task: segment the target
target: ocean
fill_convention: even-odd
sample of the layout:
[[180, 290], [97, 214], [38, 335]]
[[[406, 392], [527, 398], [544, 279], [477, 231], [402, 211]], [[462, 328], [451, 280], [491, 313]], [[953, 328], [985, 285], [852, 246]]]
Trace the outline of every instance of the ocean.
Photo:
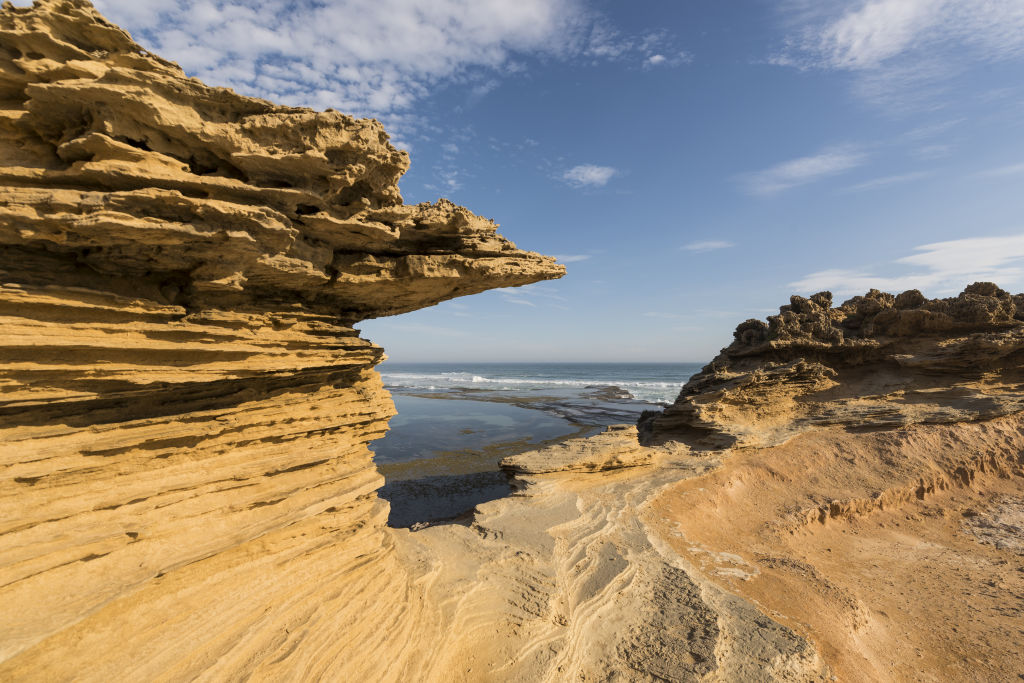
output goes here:
[[686, 380], [701, 369], [701, 363], [466, 363], [462, 364], [440, 363], [393, 363], [389, 361], [378, 367], [386, 384], [394, 388], [409, 389], [445, 390], [455, 388], [515, 391], [562, 390], [578, 390], [590, 387], [617, 387], [628, 392], [634, 400], [667, 404], [674, 401]]
[[396, 363], [388, 361], [378, 367], [385, 385], [392, 393], [398, 413], [391, 421], [389, 434], [371, 445], [376, 463], [386, 482], [379, 495], [391, 502], [390, 525], [404, 527], [452, 519], [472, 510], [479, 503], [509, 494], [509, 481], [498, 465], [502, 457], [601, 431], [607, 424], [634, 423], [644, 410], [659, 410], [674, 401], [684, 383], [704, 365], [697, 363]]

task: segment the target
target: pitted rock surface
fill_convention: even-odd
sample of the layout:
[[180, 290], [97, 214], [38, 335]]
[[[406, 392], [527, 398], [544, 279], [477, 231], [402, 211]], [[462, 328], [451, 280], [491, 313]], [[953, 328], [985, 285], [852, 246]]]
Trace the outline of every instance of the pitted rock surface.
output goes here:
[[1021, 361], [1024, 351], [1024, 294], [1011, 295], [990, 282], [973, 283], [956, 297], [928, 300], [917, 289], [894, 295], [874, 290], [833, 307], [831, 292], [822, 292], [808, 298], [795, 296], [766, 322], [751, 319], [738, 325], [732, 343], [685, 385], [675, 403], [661, 413], [648, 413], [641, 421], [642, 440], [649, 444], [681, 440], [703, 449], [777, 444], [813, 426], [889, 427], [907, 424], [955, 422], [996, 417], [1024, 410], [1024, 397], [1018, 388], [1024, 377]]
[[0, 595], [0, 680], [406, 680], [414, 650], [396, 651], [424, 612], [396, 555], [367, 442], [382, 437], [395, 407], [373, 368], [384, 354], [351, 327], [359, 320], [422, 308], [456, 296], [559, 277], [564, 269], [551, 258], [519, 250], [491, 222], [447, 201], [404, 206], [396, 184], [410, 163], [376, 121], [279, 105], [205, 85], [141, 47], [83, 0], [43, 0], [27, 8], [5, 3], [0, 11]]

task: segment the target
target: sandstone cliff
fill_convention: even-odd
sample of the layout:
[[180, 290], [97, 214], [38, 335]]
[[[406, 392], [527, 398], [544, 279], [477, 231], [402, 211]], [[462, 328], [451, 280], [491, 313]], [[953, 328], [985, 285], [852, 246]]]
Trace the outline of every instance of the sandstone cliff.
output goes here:
[[401, 648], [376, 657], [384, 642], [403, 643], [418, 608], [383, 527], [388, 512], [374, 492], [382, 483], [365, 444], [383, 434], [394, 407], [373, 369], [383, 353], [351, 328], [358, 320], [408, 311], [474, 292], [559, 277], [564, 270], [550, 258], [518, 250], [489, 222], [450, 202], [404, 206], [396, 184], [409, 163], [376, 121], [280, 106], [188, 79], [177, 66], [145, 51], [83, 0], [40, 0], [30, 9], [4, 4], [0, 17], [0, 448], [0, 678], [7, 680], [298, 679], [371, 680], [398, 676], [406, 662]]
[[796, 296], [766, 323], [750, 319], [737, 327], [734, 341], [684, 386], [676, 402], [661, 414], [648, 414], [640, 425], [644, 441], [654, 443], [680, 439], [702, 448], [775, 445], [813, 426], [888, 427], [917, 423], [949, 423], [997, 417], [1024, 410], [1024, 395], [1018, 389], [1024, 378], [1024, 294], [1011, 295], [991, 283], [974, 283], [955, 298], [928, 300], [915, 289], [896, 296], [874, 290], [833, 307], [831, 293], [823, 292], [808, 298]]
[[382, 435], [394, 408], [373, 368], [383, 353], [351, 328], [360, 319], [408, 311], [459, 295], [560, 276], [562, 268], [499, 237], [493, 224], [449, 203], [405, 207], [395, 185], [409, 162], [374, 121], [283, 107], [205, 86], [132, 42], [82, 0], [41, 0], [32, 9], [3, 4], [0, 22], [0, 532], [0, 680], [688, 681], [955, 680], [1005, 680], [1019, 673], [1024, 565], [1017, 555], [1024, 469], [1020, 383], [1023, 299], [981, 283], [946, 301], [872, 292], [833, 309], [829, 295], [795, 299], [767, 324], [749, 320], [738, 328], [735, 342], [687, 385], [673, 407], [644, 419], [639, 433], [630, 427], [508, 459], [517, 494], [481, 505], [472, 521], [411, 531], [384, 528], [387, 511], [366, 443]]

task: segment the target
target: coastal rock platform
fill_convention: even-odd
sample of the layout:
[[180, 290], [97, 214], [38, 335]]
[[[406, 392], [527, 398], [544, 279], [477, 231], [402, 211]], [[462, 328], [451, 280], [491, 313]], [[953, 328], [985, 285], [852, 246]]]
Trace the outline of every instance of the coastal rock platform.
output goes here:
[[498, 235], [495, 224], [447, 201], [403, 205], [396, 183], [409, 164], [376, 121], [282, 106], [204, 85], [141, 47], [83, 0], [38, 0], [33, 6], [0, 8], [0, 615], [0, 680], [676, 681], [1014, 680], [1024, 659], [1024, 560], [1017, 539], [1024, 496], [1023, 297], [980, 282], [950, 300], [872, 292], [833, 308], [830, 296], [796, 297], [770, 322], [747, 321], [729, 347], [685, 387], [674, 405], [622, 429], [508, 458], [515, 493], [478, 506], [471, 518], [414, 530], [387, 528], [388, 509], [367, 443], [384, 435], [394, 406], [375, 369], [384, 352], [353, 329], [360, 320], [410, 311], [457, 296], [560, 277], [565, 268]]

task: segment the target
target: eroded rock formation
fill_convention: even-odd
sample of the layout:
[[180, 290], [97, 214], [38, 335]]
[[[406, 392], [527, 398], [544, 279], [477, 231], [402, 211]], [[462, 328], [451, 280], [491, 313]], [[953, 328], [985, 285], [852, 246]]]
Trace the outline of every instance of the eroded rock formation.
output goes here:
[[418, 608], [405, 570], [395, 559], [367, 442], [382, 435], [394, 407], [373, 369], [383, 353], [351, 328], [359, 320], [412, 310], [465, 294], [559, 277], [564, 270], [550, 258], [516, 249], [491, 222], [449, 202], [404, 206], [396, 184], [409, 162], [376, 121], [276, 105], [188, 79], [177, 66], [147, 52], [82, 0], [41, 0], [29, 9], [4, 4], [0, 16], [0, 475], [0, 678], [7, 680], [301, 679], [362, 680], [398, 679], [408, 660], [400, 647], [377, 657], [383, 642], [404, 643]]
[[895, 296], [873, 290], [833, 308], [829, 292], [794, 298], [766, 323], [751, 319], [737, 326], [734, 342], [684, 386], [676, 402], [662, 413], [646, 414], [639, 427], [643, 443], [689, 448], [692, 455], [716, 463], [706, 475], [679, 478], [650, 501], [648, 520], [679, 559], [690, 564], [690, 578], [702, 577], [734, 597], [742, 597], [813, 644], [833, 674], [846, 681], [1005, 680], [1017, 675], [1023, 651], [1018, 626], [1024, 616], [1024, 565], [1012, 540], [1024, 502], [1024, 396], [1024, 296], [1009, 294], [990, 283], [974, 283], [955, 298], [928, 300], [917, 290]]
[[917, 289], [896, 296], [874, 290], [833, 307], [831, 293], [823, 292], [808, 298], [796, 296], [766, 323], [750, 319], [737, 327], [734, 341], [684, 386], [676, 402], [661, 414], [648, 415], [641, 423], [642, 438], [651, 443], [680, 439], [703, 448], [774, 445], [813, 426], [888, 427], [908, 424], [957, 422], [996, 417], [1024, 410], [1024, 395], [1018, 390], [1024, 376], [1024, 294], [1011, 295], [991, 283], [975, 283], [953, 298], [927, 300]]
[[560, 276], [562, 268], [499, 237], [493, 224], [445, 201], [405, 207], [395, 185], [408, 162], [374, 121], [283, 107], [205, 86], [140, 47], [81, 0], [41, 0], [32, 9], [4, 5], [0, 15], [0, 597], [0, 680], [691, 681], [785, 681], [1009, 678], [1019, 672], [1024, 565], [1014, 540], [1022, 505], [1021, 349], [1024, 299], [978, 283], [953, 300], [871, 292], [833, 309], [830, 296], [797, 297], [767, 324], [750, 320], [738, 328], [735, 342], [687, 385], [674, 406], [642, 421], [640, 435], [630, 427], [507, 460], [518, 480], [515, 495], [480, 505], [472, 522], [432, 526], [417, 532], [384, 528], [387, 511], [366, 443], [382, 435], [393, 406], [373, 368], [383, 353], [351, 328], [360, 319], [406, 311], [464, 294]]

